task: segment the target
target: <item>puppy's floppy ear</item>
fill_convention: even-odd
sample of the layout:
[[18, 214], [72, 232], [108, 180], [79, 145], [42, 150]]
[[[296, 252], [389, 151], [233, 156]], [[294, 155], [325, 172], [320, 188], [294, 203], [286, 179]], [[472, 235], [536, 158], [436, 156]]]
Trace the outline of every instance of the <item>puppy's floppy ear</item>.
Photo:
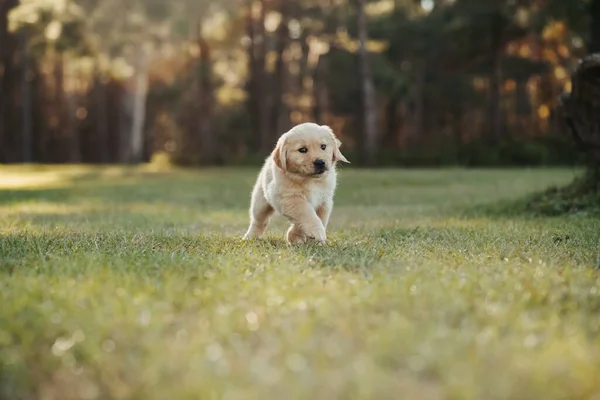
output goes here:
[[285, 140], [285, 134], [279, 138], [279, 139], [275, 148], [272, 153], [272, 157], [275, 164], [280, 169], [284, 172], [286, 171], [286, 167], [287, 151]]
[[330, 127], [326, 125], [322, 125], [322, 128], [325, 128], [330, 133], [333, 138], [335, 143], [335, 147], [333, 157], [333, 162], [337, 161], [341, 161], [346, 163], [350, 163], [341, 152], [339, 148], [341, 147], [342, 143], [336, 136], [333, 131]]

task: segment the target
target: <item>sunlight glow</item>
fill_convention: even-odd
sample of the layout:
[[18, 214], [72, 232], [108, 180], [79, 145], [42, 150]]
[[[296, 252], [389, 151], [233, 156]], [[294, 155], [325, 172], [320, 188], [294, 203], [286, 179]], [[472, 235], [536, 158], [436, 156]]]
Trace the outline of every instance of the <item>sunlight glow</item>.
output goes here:
[[430, 12], [433, 10], [435, 3], [434, 5], [434, 0], [421, 0], [421, 6], [426, 12]]
[[62, 32], [62, 24], [57, 21], [53, 21], [48, 24], [48, 25], [45, 30], [45, 35], [47, 40], [52, 41], [56, 41], [60, 36]]
[[13, 173], [15, 174], [4, 172], [0, 178], [0, 189], [11, 189], [34, 188], [54, 186], [62, 180], [60, 175], [52, 173], [44, 174], [33, 174]]

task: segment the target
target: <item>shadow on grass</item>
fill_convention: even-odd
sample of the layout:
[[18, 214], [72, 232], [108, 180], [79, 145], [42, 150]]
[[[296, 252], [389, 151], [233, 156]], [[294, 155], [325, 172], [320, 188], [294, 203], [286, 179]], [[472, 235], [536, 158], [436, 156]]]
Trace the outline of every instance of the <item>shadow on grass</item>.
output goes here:
[[500, 201], [491, 204], [475, 207], [466, 211], [465, 216], [483, 216], [492, 218], [507, 217], [513, 218], [518, 217], [534, 218], [539, 217], [555, 217], [570, 214], [574, 215], [578, 214], [594, 218], [600, 218], [600, 173], [588, 172], [577, 178], [565, 186], [552, 186], [546, 189], [522, 198], [510, 201]]
[[593, 227], [582, 229], [578, 224], [562, 228], [555, 224], [542, 229], [535, 224], [524, 224], [516, 231], [507, 223], [501, 223], [497, 229], [494, 224], [461, 226], [456, 222], [444, 227], [426, 226], [419, 228], [382, 228], [372, 232], [347, 231], [332, 235], [326, 247], [313, 244], [288, 245], [282, 237], [273, 235], [257, 240], [243, 241], [239, 234], [225, 234], [214, 226], [194, 230], [176, 225], [144, 229], [117, 229], [94, 230], [81, 229], [75, 224], [73, 230], [29, 231], [0, 234], [0, 273], [8, 274], [12, 273], [79, 276], [91, 270], [108, 268], [118, 273], [133, 273], [153, 277], [171, 274], [188, 276], [192, 279], [202, 279], [204, 272], [222, 268], [232, 268], [241, 270], [259, 268], [277, 268], [288, 263], [304, 269], [319, 269], [327, 273], [348, 272], [368, 278], [381, 270], [387, 275], [404, 274], [411, 265], [431, 262], [432, 266], [453, 265], [458, 269], [462, 263], [501, 263], [505, 259], [526, 261], [531, 258], [566, 262], [589, 266], [595, 261], [600, 231], [594, 234]]
[[113, 208], [107, 206], [83, 211], [68, 209], [64, 212], [20, 212], [15, 215], [18, 222], [11, 227], [14, 232], [22, 230], [33, 233], [45, 231], [60, 234], [64, 232], [89, 234], [94, 232], [119, 234], [128, 233], [143, 235], [161, 232], [170, 235], [179, 235], [184, 234], [205, 236], [210, 235], [232, 237], [241, 237], [246, 223], [236, 222], [237, 218], [231, 215], [231, 209], [213, 210], [190, 214], [183, 212], [175, 214], [170, 207], [167, 211], [157, 212], [151, 208], [136, 210], [125, 208]]
[[[388, 267], [381, 262], [387, 258], [395, 264], [403, 264], [401, 251], [410, 247], [417, 247], [423, 251], [433, 236], [441, 236], [453, 229], [427, 228], [428, 229], [409, 228], [395, 229], [382, 229], [373, 234], [337, 239], [329, 239], [328, 244], [324, 246], [309, 244], [291, 246], [294, 252], [307, 260], [307, 265], [313, 268], [324, 269], [332, 271], [345, 271], [359, 274], [368, 277], [379, 268]], [[398, 268], [396, 272], [401, 273], [403, 268]]]
[[5, 189], [0, 189], [0, 205], [14, 205], [19, 203], [34, 202], [56, 203], [93, 202], [104, 204], [120, 204], [143, 203], [151, 204], [162, 203], [170, 203], [176, 205], [183, 205], [196, 206], [208, 209], [220, 209], [224, 208], [241, 209], [248, 209], [248, 196], [251, 190], [251, 185], [242, 177], [232, 183], [218, 175], [193, 177], [175, 180], [168, 174], [163, 174], [131, 172], [125, 175], [120, 174], [115, 179], [104, 176], [98, 172], [89, 173], [61, 179], [57, 184], [61, 187], [40, 187]]
[[[17, 183], [24, 181], [27, 186], [0, 189], [0, 204], [10, 204], [22, 202], [38, 201], [53, 202], [64, 202], [70, 199], [75, 189], [80, 186], [85, 185], [98, 185], [110, 179], [105, 176], [106, 173], [101, 169], [91, 169], [91, 167], [85, 167], [68, 169], [48, 170], [47, 167], [39, 166], [30, 166], [32, 167], [22, 169], [21, 173], [13, 173], [13, 180]], [[135, 176], [142, 178], [148, 175], [128, 169], [124, 169], [118, 173], [118, 178], [125, 178]], [[32, 182], [28, 182], [32, 174], [39, 173], [39, 176], [34, 175]]]
[[57, 203], [68, 201], [71, 197], [71, 190], [67, 188], [47, 188], [45, 189], [0, 189], [0, 204], [5, 204], [9, 205], [19, 203], [36, 201], [53, 202]]
[[310, 267], [331, 270], [342, 270], [368, 276], [380, 268], [384, 268], [387, 275], [393, 271], [401, 273], [416, 260], [429, 260], [437, 264], [457, 265], [463, 262], [498, 263], [508, 260], [520, 260], [525, 263], [530, 263], [531, 258], [558, 260], [563, 259], [575, 260], [580, 265], [591, 265], [597, 262], [597, 245], [600, 238], [600, 232], [594, 234], [593, 229], [580, 229], [576, 226], [564, 227], [552, 226], [542, 229], [535, 224], [526, 224], [517, 231], [504, 224], [497, 228], [493, 223], [483, 227], [476, 226], [471, 227], [459, 226], [452, 224], [446, 227], [423, 226], [422, 228], [383, 228], [373, 234], [349, 238], [334, 239], [326, 246], [303, 245], [294, 247], [295, 252], [306, 259]]
[[504, 200], [489, 204], [480, 205], [464, 209], [461, 214], [464, 218], [479, 218], [483, 217], [491, 219], [538, 219], [552, 217], [559, 217], [569, 215], [586, 217], [591, 219], [600, 220], [600, 193], [580, 195], [576, 194], [571, 194], [569, 188], [559, 188], [553, 187], [545, 191], [528, 196], [520, 199], [512, 200]]
[[64, 231], [20, 232], [0, 234], [0, 274], [12, 274], [16, 272], [38, 275], [65, 275], [76, 276], [87, 273], [91, 269], [109, 269], [116, 273], [139, 273], [143, 276], [153, 276], [176, 273], [194, 276], [215, 268], [219, 269], [224, 260], [223, 254], [238, 257], [245, 250], [240, 246], [241, 238], [215, 237], [198, 233], [165, 230], [157, 232], [128, 232], [123, 230], [107, 232]]

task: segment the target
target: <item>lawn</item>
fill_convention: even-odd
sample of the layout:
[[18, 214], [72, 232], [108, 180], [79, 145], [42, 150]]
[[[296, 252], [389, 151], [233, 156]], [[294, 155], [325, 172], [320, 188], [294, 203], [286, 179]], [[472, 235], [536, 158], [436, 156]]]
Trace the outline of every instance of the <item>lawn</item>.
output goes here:
[[600, 219], [582, 214], [550, 218], [525, 215], [513, 201], [550, 185], [568, 183], [578, 171], [561, 169], [531, 170], [360, 170], [342, 169], [326, 247], [285, 245], [283, 238], [286, 222], [279, 216], [263, 241], [243, 242], [250, 191], [257, 169], [230, 169], [195, 171], [153, 170], [149, 168], [33, 167], [0, 167], [0, 399], [229, 399], [600, 399]]

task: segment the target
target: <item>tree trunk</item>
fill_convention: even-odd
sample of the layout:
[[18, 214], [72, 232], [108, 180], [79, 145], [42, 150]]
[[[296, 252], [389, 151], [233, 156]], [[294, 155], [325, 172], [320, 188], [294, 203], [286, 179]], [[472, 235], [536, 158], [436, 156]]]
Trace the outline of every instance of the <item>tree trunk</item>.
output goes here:
[[21, 162], [28, 163], [32, 162], [32, 150], [33, 146], [32, 133], [32, 101], [31, 78], [30, 62], [28, 49], [29, 43], [28, 35], [26, 29], [23, 29], [21, 38], [22, 40], [22, 50], [23, 54], [22, 61], [21, 94], [22, 126], [21, 141], [22, 157]]
[[[76, 72], [76, 76], [72, 76], [71, 78], [74, 83], [74, 87], [72, 87], [70, 93], [65, 93], [64, 87], [62, 91], [67, 105], [66, 110], [66, 122], [70, 136], [70, 158], [71, 162], [78, 163], [82, 163], [81, 144], [79, 126], [77, 115], [77, 111], [79, 104], [80, 83], [81, 81], [79, 76]], [[63, 60], [66, 58], [63, 54]]]
[[[590, 13], [591, 17], [590, 26], [590, 34], [589, 53], [600, 53], [600, 0], [592, 0], [590, 4]], [[600, 132], [596, 132], [596, 139], [598, 143], [598, 147], [592, 153], [592, 167], [589, 176], [597, 182], [600, 182]], [[598, 126], [598, 122], [596, 125], [596, 129], [600, 129]], [[600, 103], [600, 98], [596, 100]]]
[[565, 124], [580, 150], [589, 156], [591, 163], [591, 169], [595, 171], [600, 170], [600, 54], [596, 53], [587, 57], [581, 62], [572, 76], [572, 93], [564, 93], [559, 99], [559, 104]]
[[135, 93], [132, 93], [131, 88], [124, 88], [120, 101], [120, 107], [118, 108], [117, 121], [118, 130], [117, 134], [119, 151], [118, 162], [121, 163], [130, 163], [131, 150], [132, 118], [135, 100]]
[[502, 60], [504, 52], [503, 37], [503, 21], [501, 15], [495, 15], [491, 25], [492, 45], [493, 52], [492, 59], [492, 65], [489, 78], [490, 87], [489, 94], [489, 138], [491, 142], [496, 142], [502, 136], [503, 130], [503, 118], [501, 104], [502, 74]]
[[[298, 56], [297, 65], [293, 68], [294, 72], [297, 72], [297, 77], [291, 80], [291, 92], [296, 100], [295, 112], [297, 111], [296, 115], [301, 116], [301, 120], [303, 121], [310, 117], [311, 110], [307, 102], [307, 97], [309, 93], [308, 87], [309, 75], [309, 69], [311, 66], [311, 57], [312, 59], [311, 48], [309, 41], [310, 32], [308, 28], [303, 28], [300, 36], [297, 40], [299, 52]], [[298, 16], [294, 16], [298, 21], [302, 18]]]
[[422, 139], [424, 133], [425, 103], [425, 92], [427, 68], [426, 63], [420, 60], [417, 65], [415, 84], [413, 94], [413, 101], [414, 111], [411, 123], [409, 142], [409, 144], [417, 142]]
[[315, 122], [322, 124], [327, 124], [326, 118], [326, 114], [329, 108], [328, 103], [329, 98], [327, 90], [327, 65], [326, 56], [320, 55], [315, 68], [313, 81], [314, 99], [314, 111], [313, 111]]
[[259, 116], [259, 102], [257, 98], [258, 89], [257, 74], [257, 64], [255, 47], [256, 39], [256, 34], [255, 23], [253, 13], [253, 0], [248, 0], [246, 4], [246, 33], [248, 37], [247, 51], [248, 65], [247, 98], [246, 103], [251, 126], [251, 130], [254, 135], [254, 140], [251, 141], [250, 148], [255, 151], [260, 151], [260, 141], [256, 140], [259, 136], [260, 129]]
[[561, 202], [565, 201], [563, 196], [573, 203], [573, 209], [580, 209], [583, 203], [587, 203], [591, 206], [597, 206], [597, 201], [592, 204], [600, 191], [600, 0], [592, 0], [589, 7], [590, 21], [590, 34], [588, 49], [592, 54], [584, 58], [571, 76], [572, 89], [570, 93], [563, 93], [559, 98], [559, 109], [564, 125], [580, 151], [588, 156], [589, 162], [589, 167], [582, 179], [577, 179], [567, 188], [560, 192]]
[[494, 56], [492, 70], [490, 76], [490, 101], [489, 105], [490, 121], [490, 135], [492, 141], [496, 141], [501, 137], [503, 128], [503, 119], [501, 107], [501, 87], [502, 81], [501, 58], [502, 52], [497, 52]]
[[17, 51], [17, 41], [14, 35], [8, 31], [8, 14], [10, 10], [18, 5], [18, 1], [14, 0], [0, 1], [0, 163], [13, 161], [14, 156], [16, 152], [11, 143], [11, 138], [16, 130], [16, 126], [13, 125], [14, 120], [13, 116], [14, 104], [15, 84], [18, 80], [15, 74], [14, 58]]
[[596, 53], [600, 52], [600, 0], [592, 0], [589, 5], [590, 21], [590, 36], [589, 40], [588, 49], [589, 53]]
[[132, 118], [128, 161], [131, 163], [139, 163], [143, 161], [144, 155], [144, 128], [146, 117], [146, 106], [148, 90], [148, 84], [149, 50], [141, 46], [137, 51], [135, 74]]
[[399, 98], [393, 94], [388, 100], [386, 107], [386, 132], [384, 140], [385, 143], [384, 146], [387, 150], [395, 149], [397, 144], [397, 134], [399, 126], [398, 110]]
[[277, 40], [275, 74], [273, 84], [273, 93], [270, 124], [271, 136], [271, 140], [274, 144], [278, 137], [288, 128], [283, 126], [283, 121], [282, 114], [285, 110], [285, 106], [283, 103], [283, 95], [285, 91], [286, 73], [286, 67], [284, 57], [284, 53], [287, 47], [289, 35], [288, 26], [288, 13], [287, 0], [279, 0], [279, 11], [281, 15], [281, 20], [277, 30]]
[[197, 122], [198, 136], [200, 144], [200, 152], [203, 164], [213, 164], [217, 161], [216, 158], [217, 152], [215, 136], [212, 130], [213, 91], [212, 78], [212, 67], [210, 49], [209, 45], [202, 35], [202, 29], [198, 22], [198, 36], [197, 41], [200, 52], [200, 56], [198, 65], [197, 86], [197, 103], [198, 111], [197, 115], [198, 119]]
[[108, 120], [107, 101], [107, 91], [106, 84], [103, 79], [100, 71], [95, 72], [96, 77], [94, 81], [94, 87], [95, 93], [94, 100], [96, 111], [96, 125], [94, 130], [96, 134], [96, 140], [98, 147], [100, 163], [107, 163], [110, 161]]
[[[563, 93], [559, 98], [559, 107], [563, 121], [576, 144], [580, 150], [588, 155], [590, 160], [590, 169], [586, 180], [596, 180], [600, 175], [600, 55], [600, 0], [592, 0], [589, 5], [590, 26], [588, 50], [591, 54], [582, 60], [571, 77], [572, 89], [570, 93]], [[599, 189], [596, 182], [592, 182], [595, 190]]]
[[368, 40], [367, 23], [364, 7], [365, 5], [365, 0], [357, 0], [358, 12], [358, 28], [359, 46], [360, 68], [360, 78], [362, 87], [363, 101], [364, 138], [365, 156], [365, 160], [367, 164], [371, 165], [375, 162], [378, 150], [377, 113], [375, 98], [375, 92], [372, 79], [369, 55], [366, 46]]
[[260, 0], [260, 18], [257, 25], [258, 27], [256, 39], [257, 41], [257, 53], [255, 70], [257, 82], [257, 90], [255, 99], [258, 103], [259, 111], [259, 132], [261, 153], [266, 154], [271, 151], [274, 144], [269, 123], [270, 116], [269, 113], [270, 106], [272, 103], [270, 87], [266, 67], [267, 45], [267, 35], [265, 27], [266, 11], [266, 0]]
[[534, 132], [535, 129], [532, 123], [532, 111], [531, 100], [528, 93], [526, 80], [522, 79], [516, 81], [515, 100], [515, 111], [517, 122], [516, 130], [523, 132]]
[[267, 38], [265, 29], [266, 5], [264, 0], [260, 0], [260, 19], [256, 21], [253, 14], [253, 10], [254, 0], [247, 0], [247, 6], [246, 27], [249, 40], [248, 47], [248, 67], [249, 71], [248, 86], [248, 108], [255, 137], [250, 146], [264, 154], [271, 150], [272, 144], [271, 135], [269, 129], [269, 121], [270, 117], [269, 110], [270, 101], [268, 83], [265, 63], [267, 50], [266, 45]]
[[57, 120], [56, 133], [59, 138], [59, 142], [66, 142], [68, 151], [63, 157], [66, 162], [75, 163], [81, 162], [81, 157], [79, 145], [79, 139], [74, 124], [73, 118], [75, 110], [74, 99], [72, 98], [73, 94], [67, 95], [65, 92], [65, 55], [60, 53], [53, 54], [54, 66], [54, 76], [55, 90], [52, 108]]

